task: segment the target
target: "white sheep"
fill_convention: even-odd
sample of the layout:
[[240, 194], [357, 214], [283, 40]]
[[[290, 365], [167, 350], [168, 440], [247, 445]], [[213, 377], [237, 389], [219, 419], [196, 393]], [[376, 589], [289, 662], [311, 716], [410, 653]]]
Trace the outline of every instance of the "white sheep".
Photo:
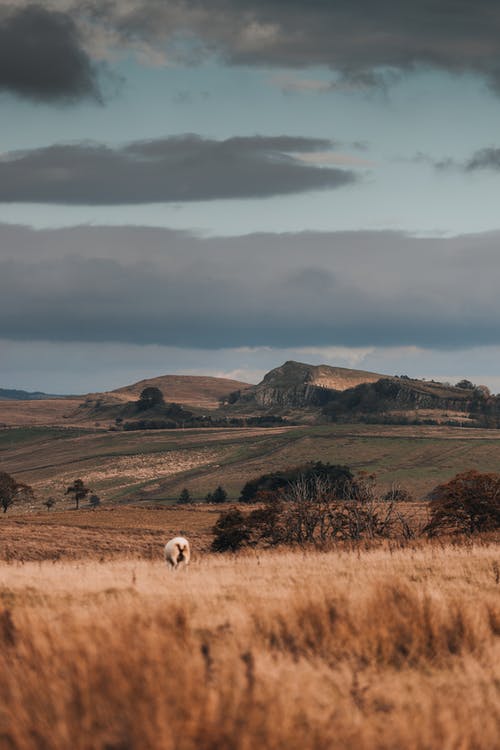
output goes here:
[[190, 546], [188, 540], [183, 537], [176, 537], [168, 541], [165, 547], [165, 563], [174, 570], [183, 565], [188, 566], [190, 559]]

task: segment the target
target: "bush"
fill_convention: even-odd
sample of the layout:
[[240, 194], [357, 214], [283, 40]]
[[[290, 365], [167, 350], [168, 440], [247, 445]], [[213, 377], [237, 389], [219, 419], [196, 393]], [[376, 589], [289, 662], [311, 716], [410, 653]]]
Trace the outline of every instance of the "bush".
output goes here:
[[239, 549], [243, 544], [290, 545], [323, 545], [340, 541], [355, 541], [394, 537], [404, 539], [414, 538], [420, 530], [415, 523], [415, 518], [404, 517], [399, 511], [396, 502], [382, 502], [374, 496], [372, 476], [362, 477], [355, 493], [349, 499], [339, 500], [329, 481], [320, 477], [301, 478], [278, 491], [262, 491], [255, 498], [263, 504], [245, 516], [241, 511], [232, 510], [222, 514], [214, 529], [214, 541], [211, 549], [218, 551]]
[[239, 549], [250, 540], [250, 533], [247, 519], [241, 511], [237, 509], [232, 509], [221, 514], [218, 519], [212, 530], [214, 537], [211, 546], [211, 550], [215, 552], [235, 551]]
[[435, 488], [430, 494], [430, 521], [425, 529], [431, 534], [450, 532], [472, 534], [477, 532], [494, 530], [500, 528], [500, 475], [493, 473], [486, 473], [482, 474], [476, 471], [470, 471], [458, 474], [450, 481]]

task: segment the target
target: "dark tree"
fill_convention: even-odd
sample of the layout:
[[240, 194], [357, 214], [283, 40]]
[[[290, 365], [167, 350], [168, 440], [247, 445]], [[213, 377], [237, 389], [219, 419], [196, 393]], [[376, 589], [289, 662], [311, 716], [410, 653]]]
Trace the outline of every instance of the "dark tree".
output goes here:
[[28, 485], [17, 482], [14, 478], [6, 472], [0, 471], [0, 504], [5, 514], [17, 499], [33, 499], [33, 489]]
[[52, 497], [48, 497], [43, 503], [44, 506], [46, 506], [48, 511], [50, 511], [53, 506], [54, 506], [56, 502], [54, 498]]
[[227, 493], [220, 484], [213, 493], [208, 493], [205, 498], [207, 503], [214, 503], [216, 504], [225, 502], [227, 499]]
[[476, 471], [469, 471], [457, 475], [447, 483], [437, 486], [430, 494], [430, 520], [426, 528], [430, 534], [452, 532], [458, 532], [470, 534], [477, 532], [493, 530], [500, 528], [500, 475], [492, 473], [482, 474]]
[[164, 398], [162, 392], [158, 387], [150, 386], [143, 389], [138, 400], [138, 410], [144, 411], [164, 404]]
[[214, 536], [211, 547], [212, 551], [216, 552], [235, 551], [239, 549], [250, 540], [250, 531], [247, 524], [247, 520], [243, 513], [237, 509], [232, 509], [221, 514], [218, 519], [212, 530]]
[[76, 479], [71, 486], [68, 487], [65, 493], [66, 495], [73, 494], [75, 499], [77, 511], [79, 507], [79, 502], [87, 496], [91, 490], [86, 487], [82, 479]]
[[191, 502], [191, 497], [188, 489], [187, 488], [183, 488], [179, 496], [178, 500], [178, 504], [186, 504]]

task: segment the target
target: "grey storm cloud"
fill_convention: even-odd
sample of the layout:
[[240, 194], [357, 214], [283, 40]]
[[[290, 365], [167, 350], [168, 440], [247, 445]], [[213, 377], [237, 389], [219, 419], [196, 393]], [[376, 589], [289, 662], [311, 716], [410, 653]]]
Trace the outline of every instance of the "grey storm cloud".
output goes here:
[[447, 171], [474, 172], [488, 170], [496, 172], [500, 171], [500, 148], [491, 146], [476, 150], [468, 159], [462, 161], [448, 157], [437, 159], [422, 153], [417, 154], [413, 161], [416, 163], [426, 163], [431, 165], [439, 171], [445, 172]]
[[136, 343], [210, 349], [247, 346], [295, 347], [344, 345], [349, 347], [410, 345], [449, 349], [500, 343], [498, 324], [500, 305], [497, 280], [500, 272], [499, 233], [472, 235], [453, 238], [415, 238], [396, 231], [280, 234], [259, 234], [236, 237], [200, 237], [186, 232], [138, 227], [80, 227], [52, 230], [0, 225], [0, 338], [27, 341], [37, 340]]
[[484, 169], [488, 169], [496, 171], [500, 171], [500, 148], [488, 147], [476, 151], [470, 159], [466, 163], [464, 168], [468, 171], [472, 171]]
[[135, 142], [119, 148], [113, 148], [91, 142], [54, 146], [5, 154], [0, 159], [0, 202], [25, 202], [95, 205], [140, 204], [156, 202], [198, 201], [225, 198], [254, 198], [345, 186], [359, 179], [353, 171], [329, 167], [319, 167], [307, 164], [300, 155], [331, 149], [333, 142], [322, 139], [280, 136], [274, 137], [234, 137], [221, 142], [188, 134], [156, 140]]
[[[234, 0], [140, 0], [104, 0], [85, 5], [87, 14], [94, 12], [94, 23], [111, 25], [122, 44], [142, 42], [167, 51], [171, 56], [187, 54], [194, 60], [216, 53], [229, 64], [254, 65], [300, 68], [325, 64], [340, 74], [342, 79], [377, 87], [383, 79], [372, 72], [383, 68], [406, 71], [422, 66], [458, 73], [470, 72], [485, 76], [494, 88], [500, 90], [500, 7], [497, 0], [477, 0], [470, 2], [451, 0], [377, 0]], [[189, 39], [189, 45], [178, 44], [183, 32]]]
[[299, 69], [326, 64], [337, 76], [330, 89], [384, 88], [397, 78], [396, 72], [408, 72], [420, 67], [443, 70], [456, 74], [473, 73], [483, 77], [500, 94], [500, 7], [497, 0], [460, 1], [452, 0], [377, 0], [199, 0], [47, 0], [42, 5], [23, 0], [11, 0], [0, 15], [0, 39], [2, 86], [12, 91], [37, 98], [73, 97], [96, 94], [97, 83], [89, 55], [100, 58], [119, 48], [140, 53], [143, 63], [149, 49], [155, 62], [162, 54], [167, 59], [193, 63], [215, 56], [227, 64]]
[[0, 89], [16, 95], [40, 101], [66, 102], [88, 97], [99, 100], [101, 96], [97, 80], [97, 68], [83, 47], [77, 24], [69, 14], [48, 9], [35, 3], [23, 6], [9, 5], [0, 8]]

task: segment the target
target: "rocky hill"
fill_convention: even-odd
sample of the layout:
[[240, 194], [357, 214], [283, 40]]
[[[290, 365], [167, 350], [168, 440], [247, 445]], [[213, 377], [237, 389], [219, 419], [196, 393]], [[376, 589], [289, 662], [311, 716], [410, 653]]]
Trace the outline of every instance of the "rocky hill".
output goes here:
[[228, 408], [240, 413], [273, 413], [299, 420], [369, 421], [420, 422], [487, 424], [496, 425], [500, 406], [484, 386], [477, 387], [465, 380], [455, 386], [445, 383], [414, 379], [404, 376], [389, 376], [378, 373], [323, 365], [315, 366], [293, 361], [289, 361], [266, 374], [260, 383], [243, 391], [232, 393], [228, 401]]
[[257, 385], [248, 387], [238, 395], [234, 394], [234, 402], [239, 401], [240, 405], [248, 407], [252, 405], [262, 408], [294, 409], [320, 406], [327, 400], [329, 391], [344, 391], [363, 383], [373, 383], [386, 376], [378, 373], [324, 365], [313, 365], [292, 361], [286, 361], [283, 365], [272, 370], [264, 376], [263, 380]]

